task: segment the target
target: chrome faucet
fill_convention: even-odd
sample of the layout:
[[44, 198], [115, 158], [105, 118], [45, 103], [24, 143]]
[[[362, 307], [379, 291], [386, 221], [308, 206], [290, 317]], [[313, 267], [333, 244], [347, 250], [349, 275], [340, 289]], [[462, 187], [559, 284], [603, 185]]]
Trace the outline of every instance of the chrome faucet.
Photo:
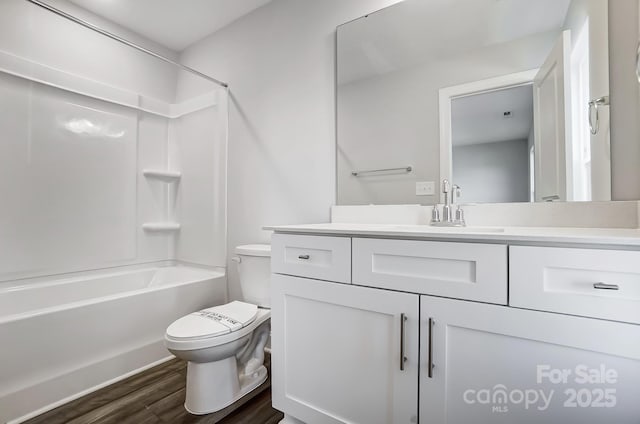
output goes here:
[[442, 222], [452, 222], [451, 199], [454, 196], [452, 192], [450, 198], [450, 182], [445, 178], [442, 183], [442, 191], [444, 195], [444, 204], [442, 210]]
[[430, 225], [434, 226], [449, 227], [457, 227], [466, 226], [464, 216], [464, 212], [459, 203], [455, 212], [455, 219], [453, 216], [453, 208], [455, 205], [461, 194], [461, 187], [455, 183], [452, 187], [448, 180], [444, 179], [442, 183], [442, 192], [444, 195], [444, 203], [442, 209], [442, 220], [440, 217], [440, 212], [437, 205], [434, 205], [432, 212], [432, 219]]

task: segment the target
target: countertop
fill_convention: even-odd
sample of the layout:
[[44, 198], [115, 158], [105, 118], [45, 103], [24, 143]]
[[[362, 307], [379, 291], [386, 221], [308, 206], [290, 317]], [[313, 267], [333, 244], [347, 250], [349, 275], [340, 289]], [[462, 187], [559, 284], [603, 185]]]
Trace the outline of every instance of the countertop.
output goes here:
[[620, 247], [626, 247], [634, 249], [640, 249], [640, 229], [598, 228], [542, 227], [466, 227], [458, 228], [434, 227], [426, 225], [357, 224], [353, 223], [322, 223], [316, 224], [273, 226], [267, 226], [263, 229], [281, 233], [346, 236], [372, 237], [450, 241], [466, 241], [499, 243], [548, 244], [560, 245], [571, 244]]

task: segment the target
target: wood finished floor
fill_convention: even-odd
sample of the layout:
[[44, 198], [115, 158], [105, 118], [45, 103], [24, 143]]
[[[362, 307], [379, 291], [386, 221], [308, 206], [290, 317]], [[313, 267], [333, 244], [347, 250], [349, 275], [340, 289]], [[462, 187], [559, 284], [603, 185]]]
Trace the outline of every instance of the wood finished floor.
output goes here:
[[[202, 416], [190, 415], [183, 407], [185, 396], [186, 363], [175, 359], [148, 370], [66, 404], [30, 420], [26, 424], [143, 424], [277, 424], [283, 417], [282, 413], [272, 408], [271, 401], [270, 378], [261, 386], [235, 404], [216, 413]], [[267, 365], [269, 369], [269, 359]]]

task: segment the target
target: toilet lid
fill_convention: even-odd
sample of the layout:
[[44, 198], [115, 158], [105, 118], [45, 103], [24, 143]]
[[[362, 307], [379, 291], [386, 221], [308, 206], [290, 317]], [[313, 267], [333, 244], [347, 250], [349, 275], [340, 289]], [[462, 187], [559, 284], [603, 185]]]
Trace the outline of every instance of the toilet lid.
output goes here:
[[205, 309], [190, 314], [177, 320], [168, 327], [166, 334], [170, 337], [176, 339], [192, 339], [212, 337], [230, 333], [238, 330], [248, 325], [255, 320], [258, 309], [256, 305], [235, 301], [227, 304]]

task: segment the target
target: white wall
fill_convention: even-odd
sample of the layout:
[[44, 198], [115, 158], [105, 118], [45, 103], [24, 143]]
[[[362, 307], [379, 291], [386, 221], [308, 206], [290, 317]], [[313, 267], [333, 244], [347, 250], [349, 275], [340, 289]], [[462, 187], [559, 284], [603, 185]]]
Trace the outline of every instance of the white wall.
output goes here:
[[175, 97], [177, 72], [175, 67], [112, 40], [23, 0], [1, 0], [0, 5], [0, 50], [71, 73], [92, 79], [127, 90], [139, 93], [165, 101], [172, 101]]
[[72, 15], [77, 18], [81, 19], [134, 43], [151, 50], [173, 60], [177, 60], [178, 56], [177, 51], [173, 50], [146, 37], [128, 28], [122, 26], [95, 13], [67, 0], [46, 0], [46, 3], [52, 6]]
[[[229, 126], [228, 219], [228, 242], [230, 257], [236, 245], [270, 241], [270, 234], [262, 229], [262, 225], [329, 221], [329, 208], [335, 201], [335, 130], [334, 103], [335, 29], [337, 25], [393, 3], [398, 0], [275, 0], [186, 50], [181, 57], [184, 63], [229, 82], [231, 91]], [[234, 263], [229, 261], [230, 295], [235, 298], [241, 295]]]
[[459, 146], [453, 146], [453, 181], [462, 187], [462, 194], [459, 200], [462, 203], [492, 203], [525, 202], [529, 201], [528, 148], [528, 141], [524, 139], [510, 141]]

